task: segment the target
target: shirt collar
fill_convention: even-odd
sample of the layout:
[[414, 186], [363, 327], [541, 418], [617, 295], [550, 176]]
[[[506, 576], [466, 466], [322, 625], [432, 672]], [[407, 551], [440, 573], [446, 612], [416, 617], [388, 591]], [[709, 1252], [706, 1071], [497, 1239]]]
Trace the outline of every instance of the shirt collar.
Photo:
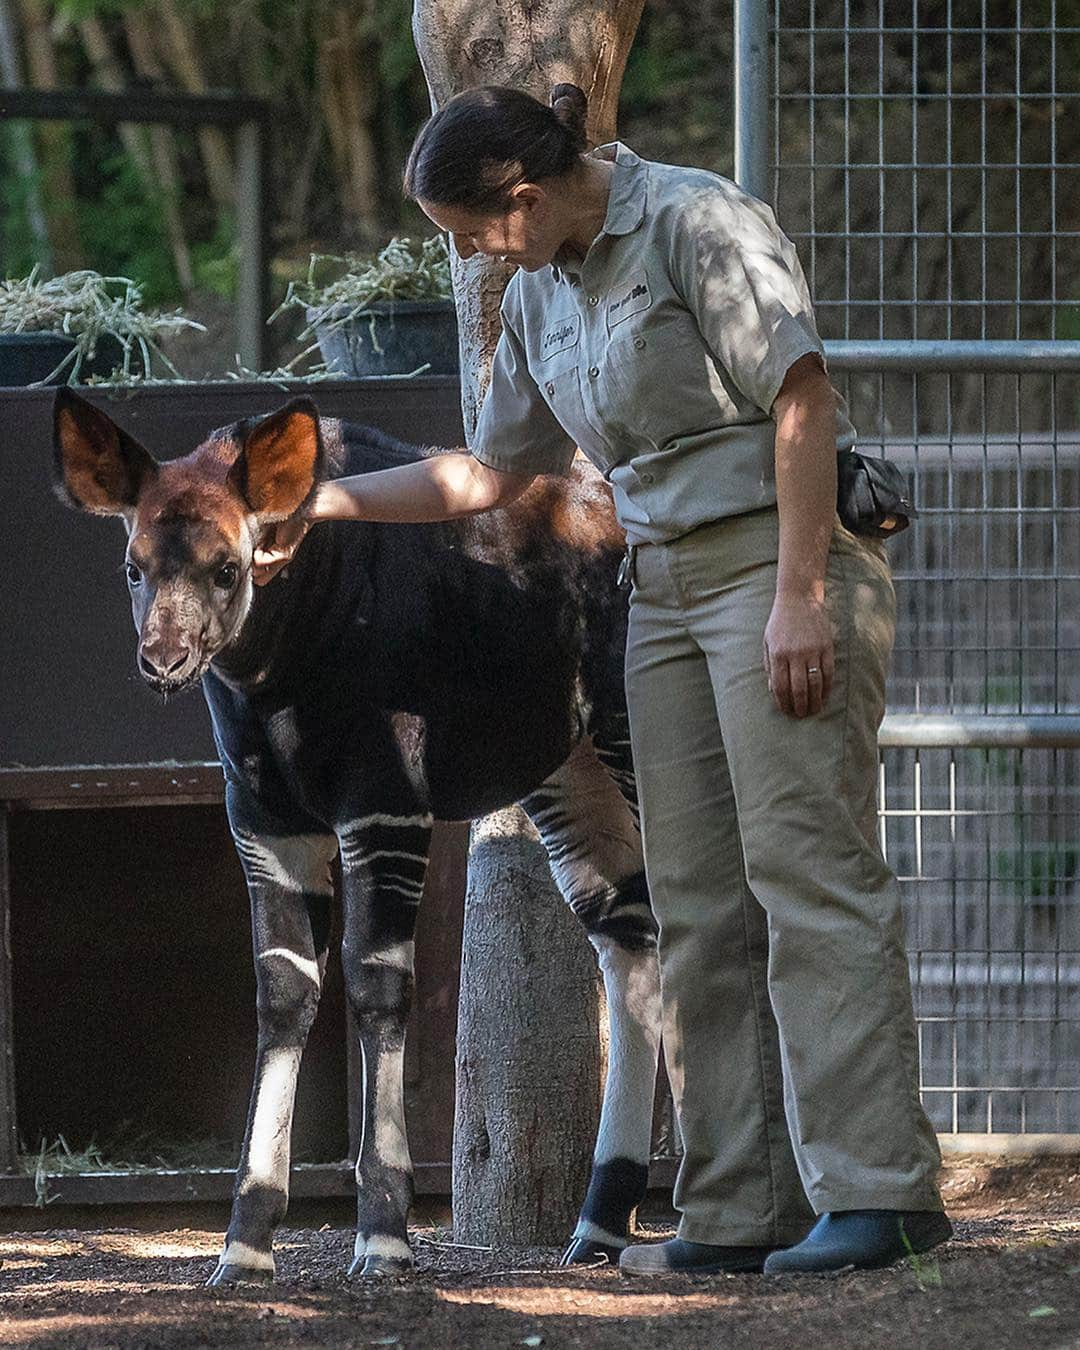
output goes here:
[[[611, 161], [614, 166], [602, 234], [621, 235], [631, 233], [639, 227], [644, 217], [646, 194], [646, 166], [640, 157], [621, 141], [614, 141], [596, 147], [588, 153], [589, 157]], [[579, 275], [578, 259], [550, 264], [554, 280], [559, 281], [563, 272]]]

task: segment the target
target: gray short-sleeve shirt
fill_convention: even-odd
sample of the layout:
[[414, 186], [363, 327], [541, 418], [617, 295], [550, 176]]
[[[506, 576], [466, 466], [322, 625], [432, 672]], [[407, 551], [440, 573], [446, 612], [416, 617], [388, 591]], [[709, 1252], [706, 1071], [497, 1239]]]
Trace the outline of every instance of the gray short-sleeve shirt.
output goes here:
[[[778, 227], [772, 209], [712, 172], [643, 160], [620, 141], [590, 152], [615, 164], [604, 226], [582, 261], [560, 253], [549, 268], [513, 275], [502, 300], [502, 325], [490, 383], [470, 449], [477, 459], [498, 469], [534, 474], [567, 471], [577, 446], [598, 466], [613, 489], [617, 513], [631, 543], [665, 542], [709, 521], [775, 503], [773, 403], [789, 367], [809, 351], [823, 356], [808, 288], [794, 247]], [[856, 438], [843, 402], [838, 400], [837, 449], [851, 448]]]

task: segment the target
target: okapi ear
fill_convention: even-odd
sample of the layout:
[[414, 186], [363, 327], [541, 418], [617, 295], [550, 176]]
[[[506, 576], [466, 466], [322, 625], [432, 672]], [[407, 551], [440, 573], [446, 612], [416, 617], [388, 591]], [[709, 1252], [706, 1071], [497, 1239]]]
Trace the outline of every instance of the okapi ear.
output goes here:
[[316, 406], [310, 398], [298, 397], [257, 423], [245, 433], [239, 455], [229, 471], [228, 481], [263, 524], [288, 518], [307, 502], [322, 477], [324, 454]]
[[96, 514], [131, 517], [143, 488], [158, 474], [159, 466], [152, 456], [132, 437], [115, 424], [109, 416], [65, 386], [58, 389], [54, 402], [54, 486], [58, 495], [67, 505]]

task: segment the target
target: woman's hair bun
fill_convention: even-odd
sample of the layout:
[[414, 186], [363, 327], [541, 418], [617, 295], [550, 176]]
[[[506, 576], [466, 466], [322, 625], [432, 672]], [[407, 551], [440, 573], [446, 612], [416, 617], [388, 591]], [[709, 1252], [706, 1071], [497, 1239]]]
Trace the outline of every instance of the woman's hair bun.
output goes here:
[[585, 150], [587, 144], [586, 127], [588, 104], [586, 96], [582, 89], [572, 83], [562, 83], [553, 87], [550, 97], [551, 107], [558, 120], [574, 138], [576, 150]]

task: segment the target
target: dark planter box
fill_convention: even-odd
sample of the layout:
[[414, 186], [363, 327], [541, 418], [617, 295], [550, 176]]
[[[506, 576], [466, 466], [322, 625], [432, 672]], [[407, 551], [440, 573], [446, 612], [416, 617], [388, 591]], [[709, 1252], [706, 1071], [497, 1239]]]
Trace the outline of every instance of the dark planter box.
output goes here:
[[[349, 308], [344, 306], [329, 310], [316, 328], [320, 349], [328, 369], [357, 377], [411, 373], [426, 365], [428, 374], [459, 374], [458, 334], [455, 305], [449, 301], [397, 301], [372, 303], [366, 311], [337, 326], [333, 322], [349, 313]], [[318, 311], [308, 308], [307, 319], [310, 324]]]
[[[15, 387], [31, 385], [49, 379], [73, 349], [75, 340], [61, 333], [45, 332], [0, 333], [0, 387]], [[123, 362], [123, 347], [115, 338], [103, 338], [98, 343], [93, 358], [82, 365], [79, 375], [106, 377]], [[131, 370], [140, 374], [144, 368], [141, 353], [137, 351], [132, 354]], [[59, 376], [48, 381], [53, 385], [66, 383], [71, 368], [67, 366]]]
[[[208, 715], [198, 689], [163, 706], [135, 672], [135, 638], [122, 570], [124, 526], [71, 511], [54, 496], [50, 475], [53, 389], [0, 389], [0, 564], [4, 581], [0, 628], [0, 933], [10, 924], [10, 959], [0, 943], [0, 1174], [7, 1170], [16, 1133], [33, 1150], [41, 1137], [107, 1141], [130, 1120], [136, 1129], [178, 1142], [218, 1138], [236, 1149], [243, 1127], [255, 1048], [255, 994], [246, 888], [228, 833]], [[274, 385], [233, 383], [82, 391], [163, 460], [189, 452], [216, 426], [271, 411], [299, 391], [311, 395], [322, 413], [373, 425], [409, 442], [458, 445], [463, 441], [456, 379], [422, 378]], [[417, 936], [418, 996], [407, 1057], [407, 1103], [420, 1189], [448, 1189], [453, 1104], [454, 1034], [467, 831], [447, 826], [437, 839]], [[348, 1070], [340, 965], [335, 953], [304, 1063], [294, 1137], [298, 1157], [333, 1164], [350, 1152], [348, 1094], [359, 1083], [359, 1065]], [[227, 1195], [229, 1178], [188, 1169], [179, 1173], [54, 1180], [49, 1192], [63, 1200], [123, 1201]], [[298, 1178], [296, 1194], [348, 1194], [354, 1185], [350, 1169], [326, 1167]], [[34, 1203], [31, 1179], [0, 1176], [0, 1203]]]

